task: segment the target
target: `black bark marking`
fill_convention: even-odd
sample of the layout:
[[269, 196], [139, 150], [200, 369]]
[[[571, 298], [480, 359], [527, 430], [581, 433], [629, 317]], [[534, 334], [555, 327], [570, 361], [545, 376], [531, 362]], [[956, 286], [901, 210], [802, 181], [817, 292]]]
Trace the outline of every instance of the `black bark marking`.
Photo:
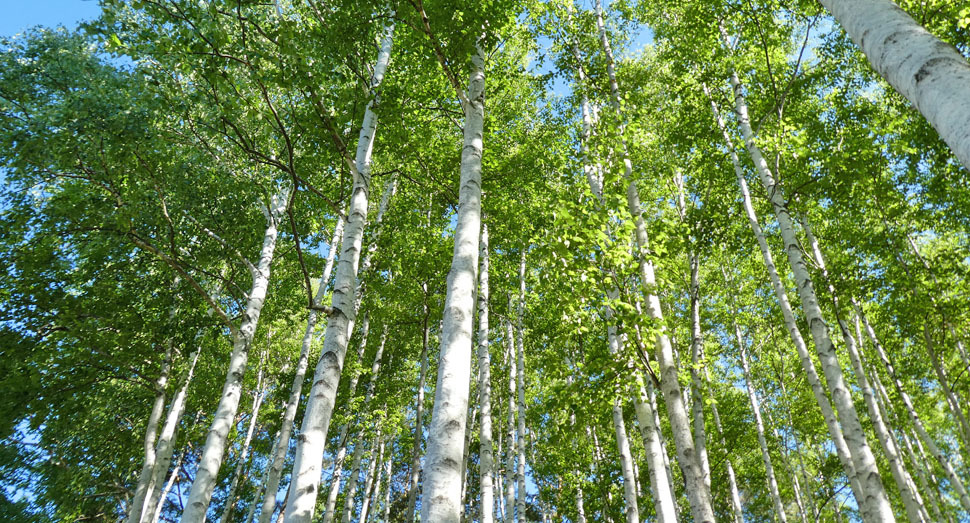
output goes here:
[[925, 62], [916, 73], [914, 77], [915, 82], [918, 84], [928, 76], [932, 74], [932, 69], [938, 65], [949, 60], [949, 57], [935, 57]]

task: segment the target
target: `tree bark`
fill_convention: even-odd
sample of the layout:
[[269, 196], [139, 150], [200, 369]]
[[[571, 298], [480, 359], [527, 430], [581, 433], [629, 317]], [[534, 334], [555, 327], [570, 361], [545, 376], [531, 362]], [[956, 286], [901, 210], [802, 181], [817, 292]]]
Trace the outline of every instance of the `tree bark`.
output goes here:
[[[284, 409], [284, 414], [276, 444], [273, 450], [266, 482], [265, 495], [259, 517], [259, 523], [269, 523], [275, 510], [280, 481], [297, 411], [308, 366], [308, 359], [319, 316], [318, 311], [312, 309], [308, 312], [307, 323], [288, 400]], [[323, 273], [314, 300], [315, 305], [320, 303], [324, 296], [329, 283], [337, 251], [343, 235], [344, 222], [343, 217], [338, 217], [330, 243]]]
[[247, 462], [253, 435], [257, 425], [259, 411], [266, 392], [262, 387], [264, 367], [262, 358], [261, 357], [256, 387], [253, 392], [253, 405], [249, 424], [236, 465], [227, 495], [224, 509], [220, 521], [227, 522], [232, 521], [238, 486], [244, 473], [245, 466]]
[[382, 42], [369, 87], [372, 97], [366, 107], [356, 151], [353, 188], [350, 200], [347, 222], [336, 272], [332, 303], [333, 314], [329, 318], [322, 352], [317, 365], [297, 445], [290, 488], [291, 494], [284, 521], [288, 523], [309, 523], [313, 516], [321, 475], [321, 466], [347, 346], [351, 332], [350, 328], [356, 317], [356, 293], [358, 269], [364, 228], [367, 217], [372, 154], [378, 118], [375, 108], [379, 102], [376, 92], [383, 78], [389, 61], [393, 37], [393, 23], [384, 28]]
[[146, 427], [144, 443], [144, 458], [142, 467], [126, 520], [131, 523], [140, 523], [146, 499], [151, 489], [157, 455], [156, 450], [156, 442], [160, 420], [164, 412], [166, 391], [171, 366], [172, 352], [175, 344], [169, 339], [163, 361], [161, 371], [155, 383], [155, 396]]
[[479, 319], [478, 342], [479, 376], [480, 438], [480, 493], [481, 506], [480, 523], [492, 523], [494, 510], [493, 483], [493, 465], [490, 364], [489, 340], [489, 259], [488, 227], [483, 223], [480, 241], [480, 260], [478, 305]]
[[454, 237], [454, 255], [447, 283], [437, 383], [424, 468], [425, 476], [422, 498], [422, 521], [426, 523], [457, 523], [460, 518], [461, 463], [468, 403], [472, 338], [472, 326], [481, 224], [481, 182], [485, 76], [484, 57], [481, 49], [475, 46], [465, 106], [464, 146], [462, 152], [458, 215]]
[[937, 131], [963, 166], [970, 170], [970, 65], [957, 49], [935, 37], [890, 0], [820, 0], [821, 4], [832, 14], [853, 41], [860, 47], [875, 70], [916, 107]]
[[203, 523], [217, 482], [218, 472], [223, 460], [227, 439], [236, 414], [241, 396], [242, 381], [246, 370], [248, 354], [268, 290], [271, 266], [278, 236], [278, 229], [289, 195], [289, 189], [284, 189], [273, 197], [269, 207], [263, 209], [267, 224], [258, 263], [253, 270], [253, 281], [240, 327], [233, 334], [233, 348], [225, 382], [202, 452], [197, 472], [191, 488], [181, 521], [185, 523]]
[[519, 298], [517, 314], [517, 342], [516, 346], [517, 368], [516, 378], [518, 399], [517, 404], [518, 413], [517, 440], [518, 444], [517, 451], [518, 455], [517, 472], [517, 514], [519, 523], [526, 523], [526, 512], [525, 508], [526, 494], [525, 474], [526, 462], [526, 429], [525, 416], [526, 412], [524, 375], [525, 371], [524, 348], [524, 330], [523, 321], [526, 307], [525, 298], [526, 286], [525, 282], [526, 264], [526, 251], [523, 246], [521, 254], [519, 268]]

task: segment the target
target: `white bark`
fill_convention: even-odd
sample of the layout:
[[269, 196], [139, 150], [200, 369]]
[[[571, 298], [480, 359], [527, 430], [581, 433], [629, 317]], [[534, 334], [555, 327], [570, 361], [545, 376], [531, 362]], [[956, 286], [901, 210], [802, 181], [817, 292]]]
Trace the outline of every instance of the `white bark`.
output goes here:
[[[876, 403], [873, 391], [869, 384], [856, 343], [845, 321], [840, 318], [838, 320], [858, 385], [861, 390], [876, 435], [885, 456], [890, 466], [891, 473], [899, 491], [909, 520], [913, 523], [919, 523], [922, 519], [920, 512], [920, 505], [910, 488], [912, 481], [904, 467], [901, 459], [897, 452], [889, 430]], [[825, 280], [829, 281], [829, 274], [821, 249], [807, 216], [803, 214], [802, 221], [803, 229], [812, 251], [814, 261]], [[839, 308], [839, 294], [830, 280], [828, 286], [835, 307]], [[857, 331], [861, 332], [857, 324]], [[862, 343], [861, 337], [857, 340]]]
[[766, 471], [766, 480], [777, 518], [783, 523], [787, 523], [787, 518], [784, 507], [784, 503], [781, 499], [772, 461], [770, 457], [760, 405], [760, 401], [752, 379], [747, 354], [747, 349], [738, 324], [734, 323], [735, 338], [738, 346], [748, 397], [752, 407], [759, 445]]
[[[646, 313], [661, 328], [656, 339], [656, 353], [661, 372], [660, 377], [661, 387], [677, 449], [678, 463], [684, 474], [692, 515], [695, 523], [706, 523], [715, 521], [710, 492], [704, 479], [691, 432], [691, 424], [678, 376], [678, 369], [666, 329], [660, 302], [656, 290], [657, 284], [653, 262], [649, 258], [649, 240], [643, 216], [637, 187], [633, 175], [632, 163], [624, 139], [623, 144], [624, 180], [627, 184], [627, 203], [629, 212], [635, 224], [636, 243], [641, 285], [646, 299]], [[597, 24], [603, 49], [607, 59], [607, 69], [614, 106], [617, 111], [621, 111], [619, 88], [616, 79], [613, 54], [608, 40], [603, 17], [602, 0], [595, 0]]]
[[179, 455], [164, 487], [160, 491], [159, 501], [156, 505], [150, 519], [144, 519], [143, 521], [154, 523], [158, 522], [163, 508], [164, 502], [167, 498], [169, 492], [176, 481], [181, 471], [181, 467], [185, 452], [179, 453]]
[[332, 301], [333, 315], [329, 318], [322, 351], [314, 376], [297, 445], [290, 488], [290, 500], [283, 519], [287, 523], [309, 523], [313, 516], [321, 475], [321, 465], [341, 374], [352, 325], [356, 318], [356, 293], [358, 269], [364, 228], [367, 217], [372, 154], [377, 125], [376, 91], [382, 80], [389, 61], [393, 37], [393, 23], [384, 28], [382, 42], [369, 87], [373, 95], [366, 108], [356, 150], [353, 190], [351, 194], [347, 221], [336, 272]]
[[725, 465], [728, 475], [731, 498], [731, 505], [735, 523], [743, 523], [743, 509], [737, 484], [736, 475], [730, 455], [731, 449], [729, 448], [724, 436], [720, 416], [715, 402], [711, 407], [716, 429], [720, 436], [722, 446], [729, 454], [725, 461]]
[[143, 511], [146, 498], [150, 491], [156, 464], [156, 440], [161, 419], [164, 412], [166, 391], [171, 365], [172, 352], [174, 344], [169, 340], [162, 364], [160, 373], [155, 383], [155, 396], [146, 427], [144, 443], [144, 458], [142, 467], [126, 520], [131, 523], [139, 523]]
[[[699, 260], [696, 255], [692, 255], [690, 261], [690, 299], [691, 321], [691, 388], [692, 412], [694, 432], [694, 443], [697, 453], [699, 469], [706, 487], [710, 491], [711, 483], [711, 475], [706, 440], [706, 433], [704, 412], [703, 387], [700, 375], [700, 368], [703, 356], [703, 338], [701, 329], [700, 318]], [[679, 195], [683, 198], [682, 190]], [[684, 203], [680, 203], [681, 209]]]
[[[302, 392], [310, 352], [319, 316], [318, 310], [308, 311], [307, 325], [303, 339], [290, 394], [286, 404], [280, 430], [268, 469], [265, 491], [265, 495], [259, 517], [259, 523], [269, 523], [275, 510], [280, 481], [298, 406]], [[343, 235], [344, 222], [343, 217], [338, 217], [330, 243], [323, 273], [314, 300], [314, 305], [318, 305], [323, 298], [330, 279], [339, 243]]]
[[[375, 446], [379, 449], [377, 455], [371, 457], [365, 477], [365, 482], [364, 489], [362, 493], [362, 501], [360, 510], [358, 514], [358, 521], [362, 523], [367, 521], [367, 517], [370, 506], [370, 497], [371, 491], [374, 486], [375, 477], [378, 473], [378, 465], [383, 460], [384, 450], [384, 445], [383, 438], [380, 431], [375, 442]], [[349, 491], [348, 496], [353, 495]]]
[[519, 298], [517, 314], [517, 343], [516, 347], [517, 367], [516, 379], [518, 399], [517, 404], [518, 414], [517, 439], [518, 445], [517, 450], [518, 454], [517, 473], [517, 507], [518, 523], [526, 523], [525, 505], [526, 491], [525, 479], [526, 455], [525, 391], [524, 376], [525, 371], [524, 350], [524, 331], [523, 322], [525, 310], [526, 292], [525, 276], [526, 272], [526, 249], [522, 248], [519, 269]]
[[465, 107], [464, 146], [462, 150], [458, 214], [454, 238], [454, 255], [448, 278], [444, 311], [437, 383], [424, 468], [425, 476], [422, 497], [422, 521], [426, 523], [457, 523], [460, 518], [461, 463], [469, 394], [472, 329], [481, 222], [481, 183], [485, 72], [483, 52], [477, 46], [473, 56]]
[[[184, 412], [187, 392], [200, 351], [197, 347], [191, 356], [190, 366], [181, 386], [170, 406], [166, 421], [161, 434], [156, 452], [157, 457], [152, 489], [146, 501], [142, 516], [142, 522], [149, 523], [155, 523], [159, 520], [163, 506], [169, 492], [178, 476], [182, 462], [187, 451], [181, 453], [164, 488], [160, 487], [170, 466], [178, 424]], [[201, 413], [197, 413], [192, 425], [198, 422]]]
[[[411, 464], [408, 485], [408, 509], [406, 521], [410, 523], [414, 521], [414, 517], [421, 469], [420, 468], [421, 445], [423, 440], [424, 428], [424, 411], [425, 393], [428, 365], [428, 354], [430, 338], [428, 321], [430, 317], [426, 298], [424, 306], [424, 321], [422, 337], [422, 349], [420, 361], [419, 377], [415, 403], [415, 426], [413, 436], [413, 444]], [[427, 298], [427, 284], [423, 284], [422, 287]]]
[[916, 107], [939, 133], [965, 168], [970, 169], [970, 65], [956, 48], [939, 40], [890, 0], [820, 0], [821, 4], [828, 9], [850, 37], [862, 50], [875, 70]]
[[480, 431], [480, 504], [481, 508], [480, 523], [492, 523], [494, 508], [493, 485], [493, 459], [492, 436], [490, 363], [489, 342], [489, 257], [488, 226], [483, 223], [480, 241], [480, 261], [478, 303], [479, 322], [478, 339]]
[[950, 461], [938, 446], [927, 430], [916, 410], [910, 397], [903, 387], [902, 383], [897, 374], [874, 330], [860, 308], [856, 305], [856, 311], [883, 365], [907, 411], [914, 427], [919, 437], [943, 469], [949, 481], [961, 504], [966, 511], [970, 512], [970, 497], [962, 480], [956, 473]]
[[253, 280], [240, 327], [233, 335], [233, 348], [225, 382], [202, 452], [199, 464], [182, 517], [183, 523], [202, 523], [205, 518], [223, 459], [228, 436], [236, 414], [241, 396], [242, 383], [247, 364], [248, 354], [268, 290], [271, 266], [278, 236], [278, 227], [289, 197], [289, 189], [283, 189], [272, 198], [269, 208], [264, 208], [267, 224], [258, 261], [253, 271]]
[[[333, 469], [329, 481], [331, 485], [325, 507], [323, 518], [323, 523], [330, 523], [334, 518], [337, 499], [340, 489], [347, 449], [350, 424], [346, 422], [340, 429], [337, 440], [339, 444], [334, 460]], [[357, 362], [362, 363], [367, 344], [369, 332], [369, 314], [365, 314], [361, 327], [360, 343], [358, 343]], [[352, 374], [348, 388], [348, 401], [352, 401], [355, 395], [360, 376], [359, 365], [354, 367], [355, 371]]]
[[736, 177], [743, 200], [743, 205], [751, 228], [755, 236], [787, 329], [794, 345], [807, 380], [810, 385], [827, 427], [838, 457], [852, 489], [854, 497], [858, 500], [864, 499], [861, 484], [857, 476], [855, 467], [842, 431], [822, 384], [803, 337], [800, 331], [785, 289], [778, 273], [771, 251], [759, 222], [745, 178], [742, 165], [724, 121], [706, 86], [705, 92], [710, 100], [718, 126], [721, 130], [734, 167]]
[[[364, 448], [363, 440], [356, 443], [345, 491], [345, 500], [343, 514], [341, 523], [349, 523], [353, 515], [357, 485]], [[368, 412], [375, 393], [377, 377], [380, 371], [384, 349], [388, 332], [387, 326], [385, 326], [382, 333], [381, 340], [374, 358], [367, 390], [361, 408], [361, 412]], [[380, 431], [377, 438], [380, 439]]]
[[256, 428], [260, 408], [266, 392], [262, 387], [263, 375], [264, 368], [262, 359], [261, 358], [256, 387], [253, 394], [253, 405], [249, 424], [246, 435], [242, 444], [227, 496], [225, 506], [220, 521], [227, 522], [232, 521], [232, 517], [236, 500], [236, 492], [244, 472], [250, 449], [252, 438]]
[[[507, 366], [508, 370], [508, 386], [507, 409], [508, 414], [507, 429], [506, 472], [505, 476], [506, 490], [505, 498], [506, 516], [505, 523], [512, 523], [515, 519], [515, 471], [517, 467], [517, 457], [515, 411], [516, 389], [517, 361], [515, 357], [515, 343], [513, 329], [511, 323], [506, 319], [504, 323], [506, 332], [505, 337]], [[508, 304], [511, 310], [511, 297]]]
[[883, 485], [874, 456], [871, 451], [848, 388], [814, 289], [814, 284], [806, 266], [782, 189], [778, 184], [755, 140], [754, 132], [751, 127], [747, 107], [738, 75], [732, 71], [731, 82], [735, 96], [735, 104], [738, 121], [746, 147], [767, 194], [779, 226], [790, 265], [793, 272], [804, 315], [808, 323], [820, 362], [834, 404], [839, 414], [839, 419], [862, 492], [863, 498], [860, 502], [864, 521], [896, 521]]

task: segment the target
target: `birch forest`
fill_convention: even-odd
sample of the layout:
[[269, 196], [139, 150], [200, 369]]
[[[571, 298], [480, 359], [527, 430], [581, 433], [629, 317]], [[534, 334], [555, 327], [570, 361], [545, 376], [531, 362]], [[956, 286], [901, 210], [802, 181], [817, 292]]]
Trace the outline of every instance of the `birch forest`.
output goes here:
[[970, 0], [100, 0], [100, 15], [75, 27], [37, 27], [0, 37], [0, 471], [0, 520], [11, 522], [506, 523], [969, 522], [970, 513]]

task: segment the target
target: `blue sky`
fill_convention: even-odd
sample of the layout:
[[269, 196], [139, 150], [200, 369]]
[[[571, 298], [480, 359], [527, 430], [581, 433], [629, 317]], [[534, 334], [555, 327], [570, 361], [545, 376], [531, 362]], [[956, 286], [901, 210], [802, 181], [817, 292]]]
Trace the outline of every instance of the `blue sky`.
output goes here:
[[62, 25], [69, 27], [75, 26], [79, 21], [92, 19], [98, 15], [100, 10], [97, 0], [0, 0], [0, 10], [3, 14], [0, 18], [0, 36], [11, 36], [35, 25], [52, 26]]

